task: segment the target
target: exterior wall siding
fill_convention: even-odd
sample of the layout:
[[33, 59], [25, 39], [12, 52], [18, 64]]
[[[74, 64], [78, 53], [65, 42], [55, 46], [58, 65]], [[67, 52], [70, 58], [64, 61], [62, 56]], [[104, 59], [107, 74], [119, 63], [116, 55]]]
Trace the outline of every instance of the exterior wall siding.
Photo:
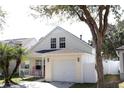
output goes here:
[[[77, 59], [76, 62], [76, 69], [77, 75], [76, 76], [78, 77], [76, 78], [77, 80], [76, 79], [77, 83], [84, 82], [80, 80], [82, 79], [81, 75], [81, 70], [83, 66], [82, 67], [81, 60], [81, 56], [77, 56], [76, 59]], [[79, 57], [79, 62], [78, 60]]]
[[[66, 59], [67, 58], [72, 59], [72, 57], [75, 63], [76, 69], [76, 80], [73, 82], [82, 83], [96, 83], [97, 81], [97, 74], [95, 68], [95, 62], [91, 62], [88, 60], [87, 59], [89, 58], [85, 59], [85, 57], [89, 54], [84, 54], [82, 55], [62, 55], [64, 56], [60, 55], [58, 55], [54, 56], [56, 55], [51, 56], [50, 60], [51, 60], [50, 62], [46, 62], [46, 69], [45, 73], [46, 71], [45, 80], [48, 81], [53, 81], [53, 76], [52, 76], [53, 74], [54, 62], [56, 58]], [[77, 60], [79, 57], [80, 61], [78, 62]], [[92, 80], [91, 78], [92, 76]]]
[[[77, 83], [81, 82], [80, 72], [81, 73], [80, 71], [81, 67], [80, 62], [77, 62], [77, 58], [80, 58], [80, 56], [66, 55], [55, 55], [57, 56], [54, 55], [50, 57], [49, 56], [50, 62], [46, 62], [46, 67], [45, 72], [46, 72], [45, 76], [45, 80], [48, 81], [53, 81], [53, 77], [52, 74], [53, 76], [54, 63], [57, 57], [57, 60], [59, 57], [60, 60], [69, 59], [73, 59], [74, 63], [75, 61], [76, 75], [76, 80], [73, 82], [79, 82]], [[64, 69], [64, 68], [63, 67], [63, 69]], [[58, 73], [59, 73], [59, 72], [58, 71]]]
[[83, 51], [87, 53], [92, 53], [92, 47], [91, 47], [86, 43], [78, 38], [72, 34], [62, 29], [58, 28], [57, 29], [53, 29], [55, 30], [53, 31], [49, 34], [43, 39], [37, 43], [35, 47], [32, 48], [32, 51], [37, 51], [47, 49], [51, 49], [50, 44], [51, 37], [52, 38], [56, 38], [56, 48], [59, 49], [59, 38], [61, 37], [65, 37], [66, 39], [66, 48], [73, 49], [77, 49]]
[[52, 66], [53, 62], [53, 58], [52, 58], [48, 56], [47, 58], [49, 58], [49, 62], [46, 62], [45, 67], [46, 65], [45, 70], [45, 80], [48, 81], [52, 81], [52, 68], [53, 64]]
[[[48, 81], [53, 81], [53, 76], [54, 62], [56, 59], [57, 58], [62, 59], [60, 60], [67, 59], [71, 59], [75, 60], [72, 62], [75, 62], [76, 72], [76, 80], [73, 82], [82, 83], [96, 83], [97, 79], [97, 75], [95, 69], [95, 62], [93, 60], [89, 60], [89, 57], [94, 55], [90, 55], [86, 53], [81, 54], [83, 55], [75, 54], [68, 54], [60, 55], [62, 54], [56, 55], [45, 56], [46, 60], [45, 65], [45, 80]], [[33, 68], [34, 65], [35, 67], [35, 61], [36, 59], [40, 59], [40, 57], [38, 58], [34, 58], [36, 57], [30, 59], [31, 64], [30, 62], [30, 71], [31, 73], [29, 74], [34, 75], [32, 72]], [[49, 58], [49, 62], [48, 63], [47, 58]], [[92, 76], [92, 80], [91, 78]]]

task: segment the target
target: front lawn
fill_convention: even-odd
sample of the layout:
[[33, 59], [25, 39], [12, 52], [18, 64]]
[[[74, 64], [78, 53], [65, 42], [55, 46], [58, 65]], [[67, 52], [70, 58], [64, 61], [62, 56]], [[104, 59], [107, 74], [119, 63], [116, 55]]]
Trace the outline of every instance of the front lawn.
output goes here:
[[[40, 79], [40, 77], [32, 77], [22, 78], [18, 76], [14, 76], [16, 77], [12, 78], [13, 81], [17, 83], [20, 83], [22, 81], [34, 81]], [[1, 76], [0, 80], [0, 84], [3, 84], [4, 82], [3, 78]]]
[[[12, 78], [12, 79], [15, 83], [19, 83], [23, 80], [22, 79], [18, 77], [19, 78], [15, 77], [17, 78]], [[0, 79], [0, 86], [4, 84], [4, 80], [2, 79]]]
[[22, 79], [22, 81], [34, 81], [42, 78], [40, 77], [30, 77]]
[[124, 88], [124, 82], [120, 83], [119, 84], [119, 88]]
[[[105, 86], [106, 88], [119, 88], [119, 87], [124, 87], [124, 83], [122, 83], [123, 84], [119, 83], [120, 82], [120, 76], [119, 75], [105, 75], [105, 83], [106, 85]], [[97, 87], [97, 84], [96, 83], [76, 83], [71, 86], [70, 88], [96, 88]], [[121, 85], [120, 85], [121, 84]]]
[[97, 84], [95, 83], [77, 83], [73, 85], [69, 88], [96, 88], [97, 86]]
[[110, 82], [119, 81], [120, 80], [120, 76], [118, 75], [105, 75], [105, 82]]

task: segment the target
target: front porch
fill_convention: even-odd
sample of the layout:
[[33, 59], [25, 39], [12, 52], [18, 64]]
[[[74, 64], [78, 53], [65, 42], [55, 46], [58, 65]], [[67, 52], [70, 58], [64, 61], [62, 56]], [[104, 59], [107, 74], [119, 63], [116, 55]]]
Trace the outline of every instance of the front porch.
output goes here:
[[45, 77], [45, 57], [42, 55], [38, 53], [38, 55], [36, 52], [34, 55], [33, 53], [30, 59], [30, 65], [29, 63], [30, 67], [30, 75], [36, 77], [46, 78]]

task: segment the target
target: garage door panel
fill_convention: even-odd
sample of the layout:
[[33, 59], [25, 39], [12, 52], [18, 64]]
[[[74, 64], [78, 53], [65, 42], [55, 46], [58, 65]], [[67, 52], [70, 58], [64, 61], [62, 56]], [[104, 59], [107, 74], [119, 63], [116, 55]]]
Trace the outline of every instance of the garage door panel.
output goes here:
[[76, 67], [75, 63], [73, 59], [57, 59], [54, 61], [53, 68], [53, 80], [56, 81], [65, 81], [74, 82], [76, 79]]

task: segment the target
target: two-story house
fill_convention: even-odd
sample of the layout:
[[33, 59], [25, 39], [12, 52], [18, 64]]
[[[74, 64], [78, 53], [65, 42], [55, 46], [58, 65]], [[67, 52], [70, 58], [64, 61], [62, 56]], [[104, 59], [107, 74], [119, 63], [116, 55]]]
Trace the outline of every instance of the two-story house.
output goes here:
[[31, 49], [30, 64], [30, 75], [38, 76], [42, 77], [47, 81], [61, 81], [72, 82], [89, 83], [93, 83], [97, 81], [97, 76], [95, 68], [95, 57], [94, 48], [89, 45], [84, 41], [80, 38], [77, 37], [64, 29], [60, 27], [57, 27], [54, 29], [48, 34], [45, 37], [40, 39], [38, 43]]

